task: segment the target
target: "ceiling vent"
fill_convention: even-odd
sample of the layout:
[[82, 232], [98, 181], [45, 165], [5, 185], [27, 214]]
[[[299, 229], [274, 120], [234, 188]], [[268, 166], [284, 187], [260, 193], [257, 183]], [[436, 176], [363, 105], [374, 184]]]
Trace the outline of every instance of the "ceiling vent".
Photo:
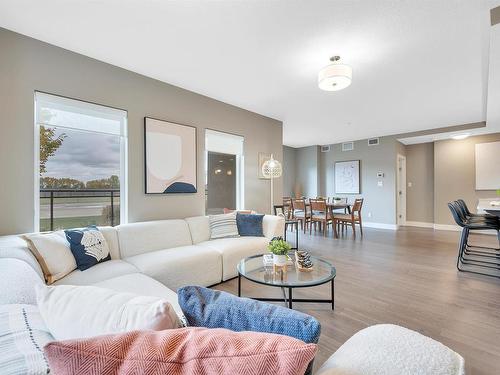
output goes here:
[[324, 145], [320, 147], [322, 153], [323, 152], [330, 152], [331, 147], [329, 146], [331, 145]]
[[342, 151], [350, 151], [354, 150], [354, 142], [344, 142], [346, 143], [342, 143]]
[[367, 144], [368, 142], [368, 146], [372, 146], [379, 145], [379, 139], [378, 137], [376, 138], [372, 138], [368, 139]]

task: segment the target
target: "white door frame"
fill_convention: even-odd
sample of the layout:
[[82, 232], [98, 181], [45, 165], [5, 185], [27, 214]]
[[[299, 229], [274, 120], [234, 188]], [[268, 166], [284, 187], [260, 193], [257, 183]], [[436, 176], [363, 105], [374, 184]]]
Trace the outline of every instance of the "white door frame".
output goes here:
[[397, 225], [405, 225], [406, 221], [406, 156], [397, 153], [396, 186], [396, 221]]

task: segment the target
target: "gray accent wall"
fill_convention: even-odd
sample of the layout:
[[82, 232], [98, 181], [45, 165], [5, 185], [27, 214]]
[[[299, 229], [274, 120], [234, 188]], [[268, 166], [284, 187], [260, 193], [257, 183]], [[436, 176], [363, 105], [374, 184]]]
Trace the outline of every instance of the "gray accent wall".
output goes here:
[[[364, 221], [386, 224], [396, 224], [396, 157], [398, 152], [404, 153], [404, 146], [393, 137], [381, 137], [379, 145], [369, 147], [366, 139], [354, 142], [354, 150], [342, 152], [341, 144], [332, 144], [330, 152], [321, 153], [320, 173], [322, 181], [319, 195], [331, 197], [335, 196], [346, 197], [351, 201], [355, 198], [360, 197], [365, 198], [362, 211]], [[334, 165], [336, 161], [346, 161], [349, 160], [360, 160], [360, 195], [344, 195], [335, 193], [334, 172]], [[383, 178], [376, 177], [378, 172], [385, 173]], [[382, 181], [383, 186], [378, 186], [378, 181]]]
[[296, 184], [296, 149], [292, 147], [287, 146], [283, 146], [283, 160], [282, 164], [283, 170], [283, 196], [295, 196]]
[[[285, 192], [293, 188], [294, 196], [299, 196], [303, 195], [307, 197], [325, 196], [330, 197], [336, 196], [347, 197], [351, 201], [358, 197], [365, 198], [363, 209], [363, 217], [366, 222], [372, 222], [384, 224], [396, 224], [396, 157], [398, 153], [405, 155], [406, 151], [405, 146], [398, 142], [395, 137], [381, 137], [379, 146], [368, 146], [367, 139], [354, 142], [354, 151], [343, 152], [340, 144], [332, 144], [329, 152], [321, 152], [320, 146], [303, 147], [284, 151], [286, 165], [284, 174]], [[334, 162], [347, 160], [360, 160], [361, 173], [360, 178], [361, 191], [359, 195], [348, 195], [336, 194], [334, 186]], [[383, 178], [376, 177], [378, 172], [385, 173]], [[378, 186], [378, 180], [382, 181], [383, 186]], [[290, 166], [295, 162], [295, 168]]]
[[319, 155], [320, 151], [318, 146], [309, 146], [309, 147], [296, 148], [296, 180], [295, 195], [297, 196], [316, 197], [319, 193], [319, 188], [320, 172], [318, 167], [319, 161]]
[[[2, 53], [0, 68], [0, 101], [2, 105], [0, 113], [0, 172], [3, 180], [0, 186], [0, 234], [28, 232], [34, 230], [34, 92], [37, 90], [128, 110], [128, 213], [130, 222], [159, 219], [178, 218], [204, 214], [205, 202], [204, 185], [204, 129], [208, 128], [237, 134], [245, 137], [245, 207], [262, 212], [268, 212], [270, 196], [269, 181], [258, 179], [258, 152], [273, 153], [278, 160], [282, 160], [282, 123], [278, 121], [132, 72], [4, 29], [0, 29], [0, 49]], [[196, 126], [198, 130], [198, 193], [194, 194], [161, 196], [148, 196], [144, 194], [144, 175], [143, 120], [145, 116]], [[282, 179], [275, 182], [274, 199], [280, 201], [282, 194]]]
[[406, 146], [407, 168], [407, 183], [412, 185], [407, 187], [407, 205], [406, 209], [407, 215], [407, 221], [426, 223], [434, 223], [434, 142], [425, 143]]
[[[475, 144], [489, 142], [500, 141], [500, 133], [492, 134], [472, 137], [462, 140], [447, 140], [434, 142], [434, 215], [435, 223], [440, 224], [454, 224], [447, 203], [458, 198], [462, 198], [474, 213], [478, 202], [479, 198], [495, 198], [496, 194], [495, 190], [475, 190]], [[500, 154], [497, 159], [490, 162], [500, 164]]]

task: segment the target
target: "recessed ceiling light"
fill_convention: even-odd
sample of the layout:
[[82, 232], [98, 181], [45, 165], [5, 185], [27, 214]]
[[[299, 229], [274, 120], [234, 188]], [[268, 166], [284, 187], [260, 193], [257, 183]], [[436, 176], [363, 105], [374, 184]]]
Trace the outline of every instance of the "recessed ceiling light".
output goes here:
[[462, 140], [470, 136], [470, 134], [468, 133], [464, 133], [462, 134], [458, 134], [451, 137], [452, 139], [457, 140]]
[[340, 58], [339, 56], [334, 56], [329, 60], [333, 62], [319, 71], [318, 78], [318, 84], [319, 88], [325, 91], [338, 91], [343, 89], [347, 87], [351, 84], [352, 78], [352, 68], [348, 65], [343, 64], [339, 62]]

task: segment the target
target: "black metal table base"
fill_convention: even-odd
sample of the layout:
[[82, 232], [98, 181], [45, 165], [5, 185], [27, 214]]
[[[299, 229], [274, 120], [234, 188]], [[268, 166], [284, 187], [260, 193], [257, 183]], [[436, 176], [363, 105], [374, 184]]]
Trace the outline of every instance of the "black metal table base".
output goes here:
[[294, 220], [295, 221], [289, 221], [285, 222], [284, 240], [287, 241], [287, 235], [288, 227], [290, 226], [293, 232], [294, 229], [295, 231], [295, 243], [293, 247], [291, 247], [291, 250], [298, 250], [299, 244], [299, 230], [298, 221]]
[[[334, 277], [331, 281], [331, 299], [311, 299], [297, 298], [293, 298], [292, 289], [297, 288], [304, 288], [308, 286], [296, 287], [281, 287], [283, 294], [283, 298], [267, 298], [247, 297], [258, 301], [271, 302], [284, 302], [287, 307], [291, 309], [293, 308], [293, 303], [295, 302], [302, 303], [300, 302], [313, 303], [327, 303], [331, 304], [332, 311], [334, 308], [334, 299], [335, 295], [334, 282]], [[241, 297], [241, 276], [239, 273], [238, 278], [238, 297]], [[287, 297], [286, 290], [288, 288], [288, 295]], [[273, 286], [272, 284], [267, 286]]]

